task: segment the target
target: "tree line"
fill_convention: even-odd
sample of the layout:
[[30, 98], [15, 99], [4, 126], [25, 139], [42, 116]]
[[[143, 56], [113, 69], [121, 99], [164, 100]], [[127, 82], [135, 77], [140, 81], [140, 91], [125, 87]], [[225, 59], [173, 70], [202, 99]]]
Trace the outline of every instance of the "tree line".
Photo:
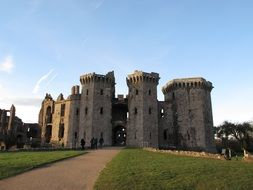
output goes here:
[[222, 148], [230, 148], [236, 152], [240, 152], [244, 150], [248, 151], [253, 152], [253, 124], [252, 122], [234, 123], [228, 121], [224, 121], [221, 125], [214, 127], [214, 133], [216, 137], [215, 139], [217, 151], [220, 152]]

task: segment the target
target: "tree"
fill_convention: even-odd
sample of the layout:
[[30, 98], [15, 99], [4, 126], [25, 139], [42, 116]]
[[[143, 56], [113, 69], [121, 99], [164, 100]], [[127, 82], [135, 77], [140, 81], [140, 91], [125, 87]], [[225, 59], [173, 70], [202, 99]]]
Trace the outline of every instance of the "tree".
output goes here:
[[242, 149], [248, 149], [250, 144], [251, 138], [251, 134], [253, 131], [253, 127], [251, 123], [249, 122], [239, 123], [235, 124], [227, 121], [225, 121], [222, 125], [218, 126], [216, 130], [216, 134], [218, 138], [222, 139], [223, 142], [225, 147], [227, 148], [229, 139], [232, 138], [236, 139], [240, 144]]

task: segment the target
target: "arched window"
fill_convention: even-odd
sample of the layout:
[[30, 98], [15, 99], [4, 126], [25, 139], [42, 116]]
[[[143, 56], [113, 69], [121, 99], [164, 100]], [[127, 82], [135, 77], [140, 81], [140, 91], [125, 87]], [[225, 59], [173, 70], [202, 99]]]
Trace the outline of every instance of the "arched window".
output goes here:
[[137, 108], [135, 106], [134, 112], [136, 116], [137, 113]]
[[148, 94], [151, 95], [151, 90], [149, 88]]
[[60, 124], [59, 129], [58, 137], [61, 138], [65, 137], [64, 136], [64, 124]]
[[48, 106], [46, 112], [46, 123], [52, 123], [52, 117], [51, 108], [52, 107]]
[[89, 114], [88, 113], [88, 108], [86, 106], [85, 111], [85, 115]]
[[152, 112], [152, 110], [150, 106], [149, 108], [149, 114], [153, 113]]
[[65, 104], [61, 104], [61, 116], [64, 116], [65, 114]]
[[103, 89], [100, 90], [100, 95], [103, 95]]

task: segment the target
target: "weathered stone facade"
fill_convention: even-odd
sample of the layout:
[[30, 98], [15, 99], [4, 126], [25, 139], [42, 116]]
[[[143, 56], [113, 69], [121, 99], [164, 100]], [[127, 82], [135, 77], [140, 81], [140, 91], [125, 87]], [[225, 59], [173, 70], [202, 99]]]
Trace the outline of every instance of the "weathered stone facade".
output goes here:
[[63, 146], [73, 148], [80, 147], [80, 142], [83, 138], [86, 142], [86, 146], [88, 146], [92, 137], [99, 139], [103, 137], [105, 145], [122, 145], [144, 147], [153, 147], [174, 148], [195, 150], [214, 151], [214, 138], [212, 130], [213, 124], [212, 115], [211, 98], [210, 94], [213, 87], [211, 83], [202, 78], [190, 78], [173, 80], [167, 83], [162, 89], [165, 96], [165, 101], [157, 101], [157, 86], [159, 82], [159, 73], [147, 73], [140, 71], [136, 71], [129, 75], [126, 79], [129, 91], [127, 96], [119, 95], [115, 98], [115, 82], [114, 73], [110, 72], [105, 75], [101, 75], [94, 73], [86, 74], [80, 77], [80, 81], [82, 86], [81, 93], [79, 91], [79, 86], [72, 86], [71, 94], [66, 100], [61, 93], [55, 102], [48, 93], [43, 101], [39, 117], [39, 123], [42, 129], [42, 142], [44, 145], [49, 144], [56, 146]]
[[0, 109], [0, 150], [3, 150], [8, 149], [13, 146], [15, 146], [18, 148], [22, 148], [26, 141], [26, 129], [21, 119], [16, 116], [16, 109], [14, 105], [12, 105], [10, 109], [11, 110], [8, 110]]

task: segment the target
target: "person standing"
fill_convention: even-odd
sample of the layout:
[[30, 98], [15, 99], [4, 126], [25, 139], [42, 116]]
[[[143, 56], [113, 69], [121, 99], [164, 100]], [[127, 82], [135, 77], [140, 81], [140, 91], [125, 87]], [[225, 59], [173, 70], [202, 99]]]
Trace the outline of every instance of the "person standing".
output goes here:
[[85, 140], [83, 139], [81, 139], [81, 145], [83, 151], [85, 148]]
[[94, 145], [95, 147], [93, 148], [97, 149], [97, 145], [98, 141], [96, 137], [94, 140]]
[[99, 142], [101, 148], [102, 148], [104, 141], [103, 137], [100, 137]]
[[91, 140], [90, 139], [91, 149], [95, 148], [94, 147], [94, 142], [95, 140], [93, 136]]

